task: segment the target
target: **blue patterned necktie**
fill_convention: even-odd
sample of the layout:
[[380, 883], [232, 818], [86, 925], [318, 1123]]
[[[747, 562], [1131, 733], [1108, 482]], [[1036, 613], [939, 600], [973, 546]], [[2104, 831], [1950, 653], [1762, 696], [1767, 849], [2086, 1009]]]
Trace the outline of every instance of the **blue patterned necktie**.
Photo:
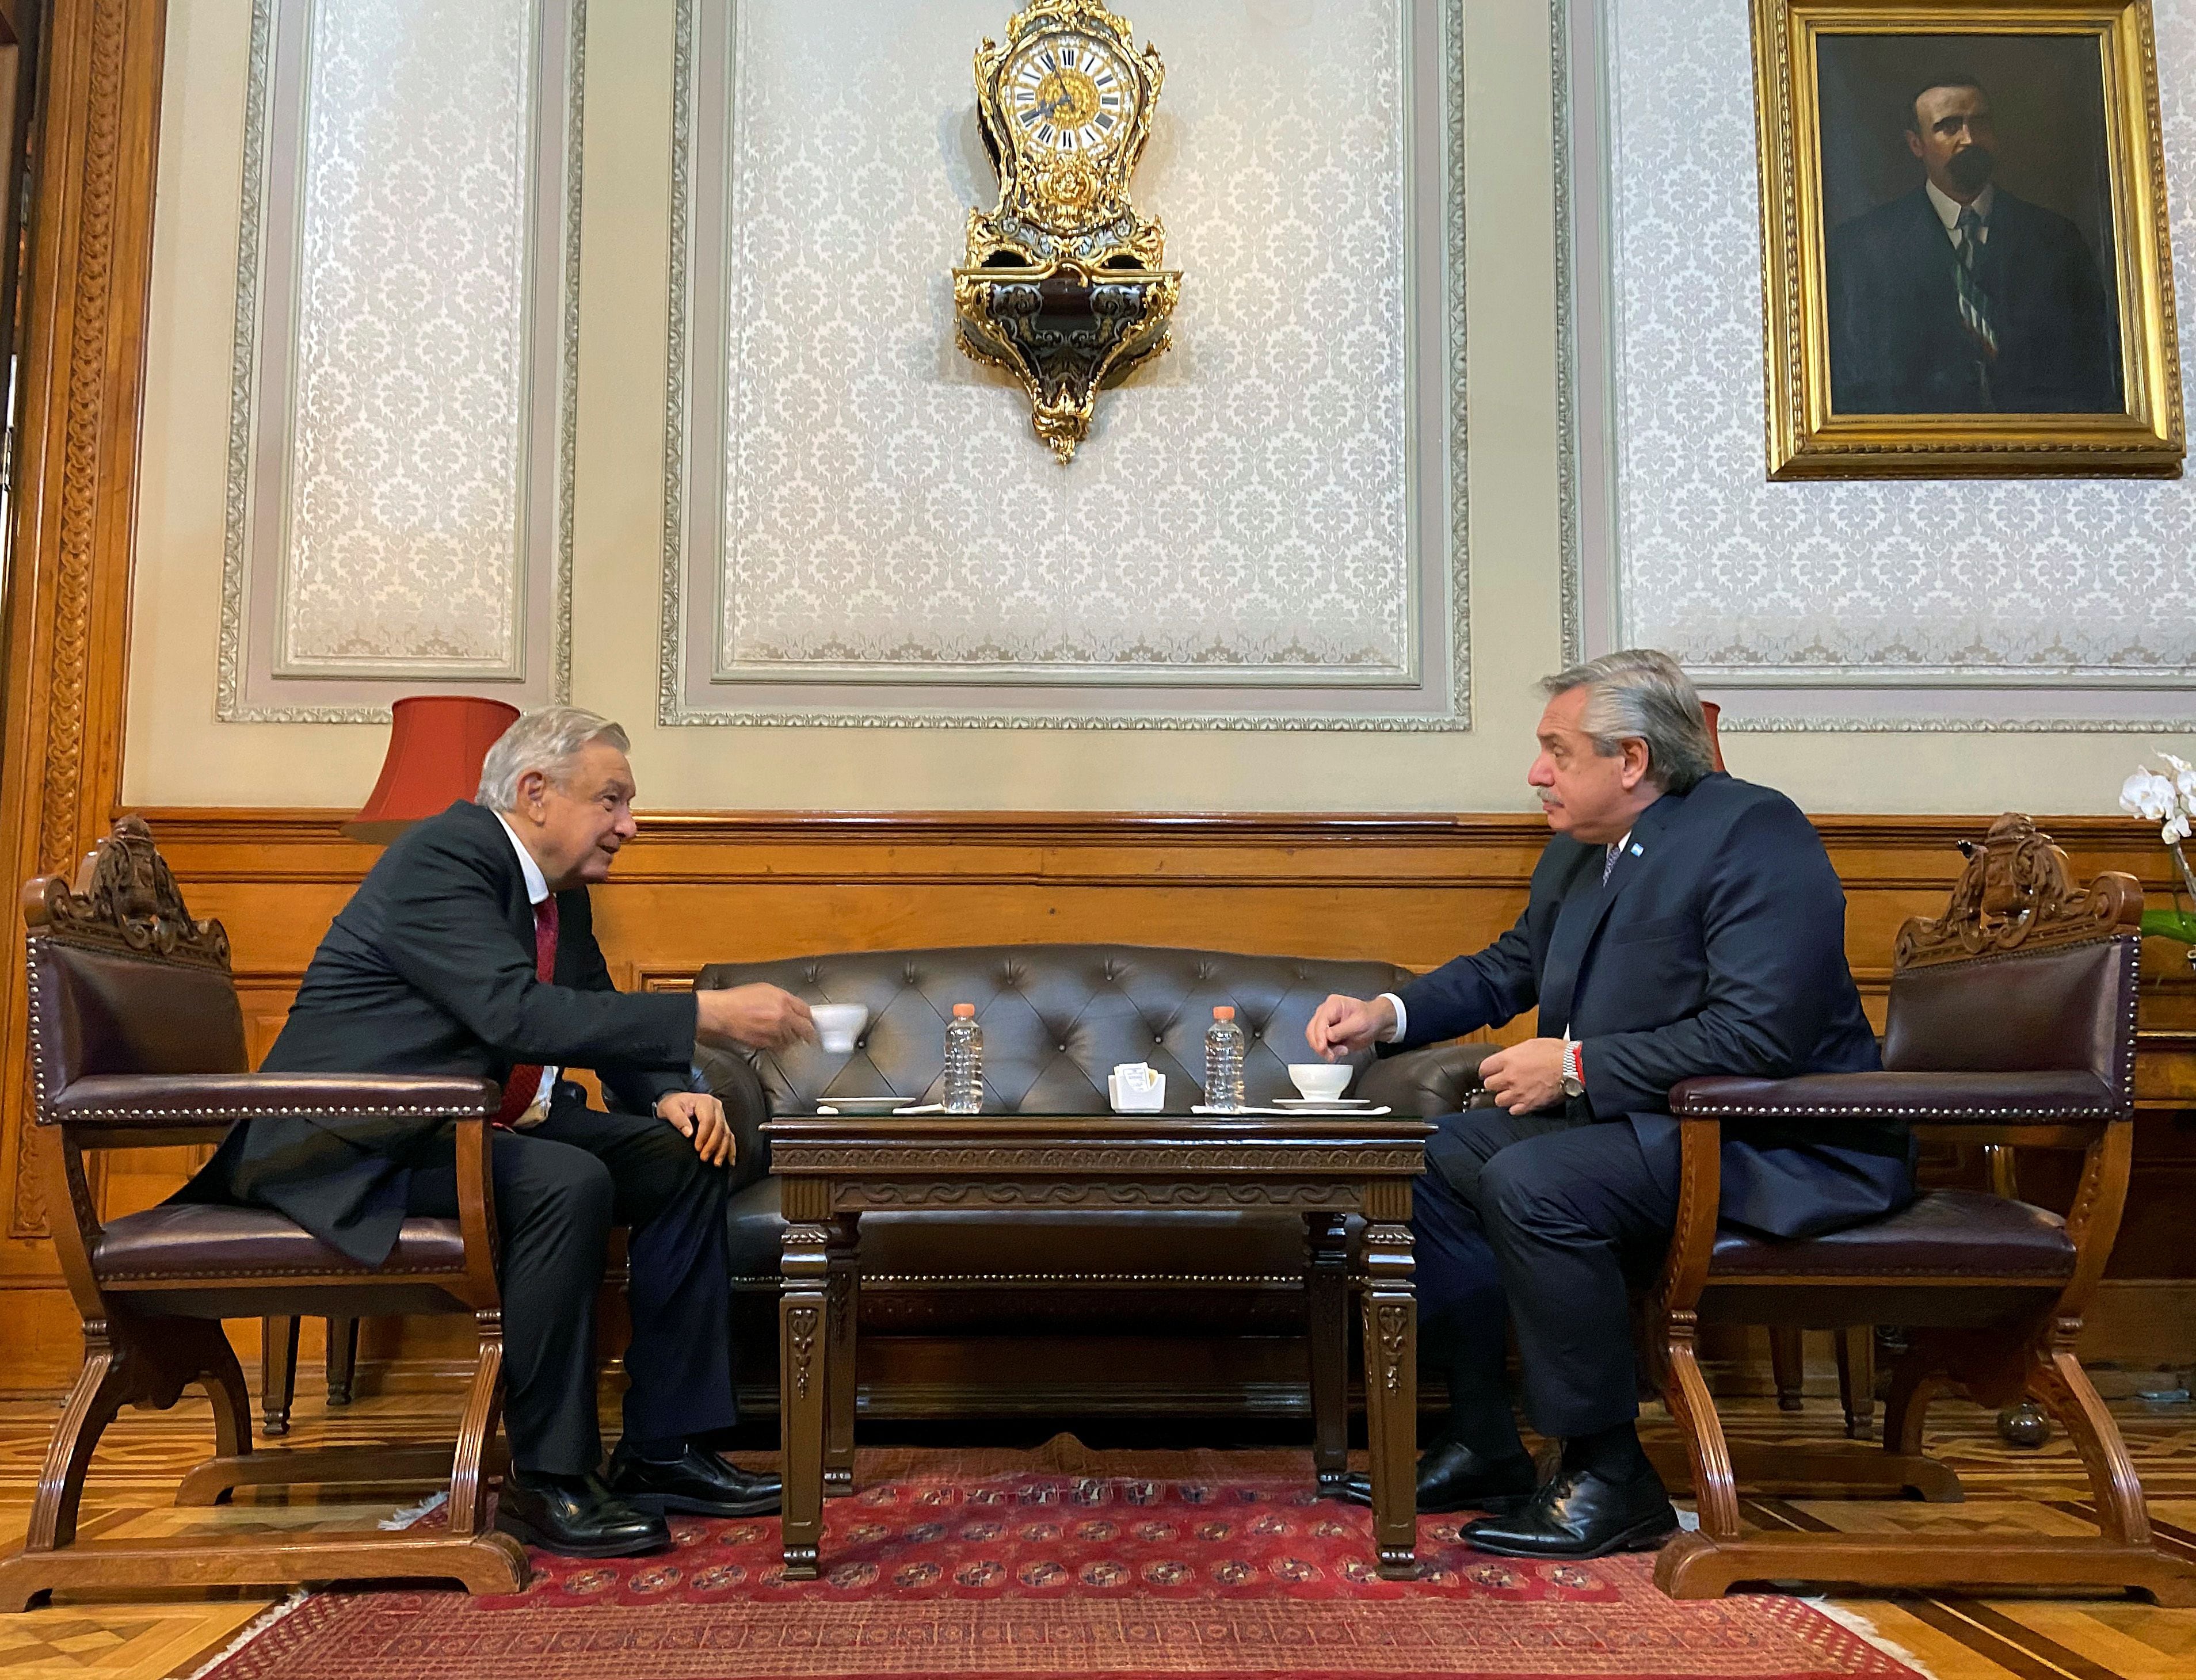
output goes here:
[[1606, 888], [1622, 849], [1622, 841], [1607, 845], [1602, 883]]
[[1960, 239], [1956, 253], [1955, 276], [1962, 323], [1987, 359], [1994, 359], [1998, 349], [1988, 293], [1974, 273], [1985, 222], [1971, 205], [1962, 209], [1956, 225]]

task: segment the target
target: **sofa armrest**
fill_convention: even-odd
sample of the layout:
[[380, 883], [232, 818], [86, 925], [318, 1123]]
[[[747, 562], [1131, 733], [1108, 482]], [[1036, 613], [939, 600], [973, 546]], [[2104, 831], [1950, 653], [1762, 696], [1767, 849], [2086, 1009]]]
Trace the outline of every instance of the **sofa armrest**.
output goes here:
[[1424, 1047], [1374, 1060], [1357, 1078], [1353, 1094], [1404, 1113], [1429, 1117], [1488, 1105], [1478, 1072], [1482, 1061], [1501, 1048], [1496, 1044], [1458, 1041]]
[[769, 1171], [769, 1142], [763, 1128], [771, 1117], [767, 1095], [754, 1065], [738, 1052], [697, 1043], [695, 1062], [708, 1088], [721, 1102], [737, 1146], [731, 1184], [735, 1192], [767, 1177]]
[[1816, 1074], [1781, 1080], [1717, 1077], [1685, 1080], [1671, 1091], [1671, 1110], [1681, 1117], [1821, 1124], [1828, 1132], [1851, 1123], [1893, 1121], [1933, 1125], [2009, 1125], [2106, 1121], [2130, 1117], [2128, 1103], [2089, 1071], [1881, 1071]]
[[494, 1081], [455, 1077], [367, 1074], [222, 1073], [92, 1076], [77, 1079], [40, 1107], [39, 1123], [144, 1130], [169, 1123], [191, 1129], [278, 1117], [378, 1118], [460, 1117], [494, 1115], [501, 1103], [501, 1089]]

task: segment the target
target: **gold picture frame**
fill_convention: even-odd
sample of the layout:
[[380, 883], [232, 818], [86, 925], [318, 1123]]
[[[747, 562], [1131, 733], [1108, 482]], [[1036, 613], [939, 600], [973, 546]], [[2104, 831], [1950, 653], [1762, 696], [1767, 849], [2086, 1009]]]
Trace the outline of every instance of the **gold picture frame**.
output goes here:
[[2066, 476], [2179, 476], [2186, 450], [2151, 0], [2008, 0], [1990, 4], [1880, 0], [1753, 0], [1761, 186], [1769, 475], [1773, 479]]

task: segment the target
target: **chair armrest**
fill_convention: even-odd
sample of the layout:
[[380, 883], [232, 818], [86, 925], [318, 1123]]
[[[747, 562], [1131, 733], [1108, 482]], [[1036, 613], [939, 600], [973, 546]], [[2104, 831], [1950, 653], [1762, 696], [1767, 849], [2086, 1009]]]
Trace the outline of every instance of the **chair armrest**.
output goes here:
[[80, 1077], [40, 1106], [39, 1123], [82, 1128], [111, 1127], [142, 1131], [168, 1122], [194, 1128], [276, 1117], [387, 1118], [483, 1117], [494, 1114], [502, 1100], [500, 1086], [489, 1080], [440, 1076], [277, 1073], [272, 1074], [110, 1075]]
[[696, 1045], [696, 1064], [711, 1093], [721, 1101], [737, 1146], [731, 1188], [736, 1192], [769, 1176], [769, 1140], [763, 1129], [770, 1117], [768, 1099], [759, 1074], [744, 1055], [707, 1045]]
[[1670, 1092], [1671, 1110], [1681, 1118], [1818, 1123], [1829, 1130], [1850, 1122], [1892, 1120], [1933, 1125], [1997, 1125], [2126, 1118], [2131, 1111], [2126, 1101], [2089, 1071], [1942, 1072], [1885, 1071], [1813, 1074], [1783, 1080], [1706, 1077], [1684, 1081]]
[[1479, 1071], [1481, 1063], [1501, 1047], [1491, 1043], [1453, 1042], [1429, 1046], [1378, 1059], [1365, 1069], [1356, 1080], [1353, 1094], [1401, 1112], [1425, 1117], [1462, 1111], [1473, 1106], [1476, 1094], [1486, 1105]]

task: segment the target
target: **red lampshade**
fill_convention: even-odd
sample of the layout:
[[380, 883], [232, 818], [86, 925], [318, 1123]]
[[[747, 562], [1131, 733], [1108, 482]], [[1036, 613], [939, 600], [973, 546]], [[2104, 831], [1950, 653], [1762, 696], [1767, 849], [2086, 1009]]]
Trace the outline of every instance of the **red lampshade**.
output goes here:
[[1703, 701], [1702, 706], [1704, 721], [1711, 744], [1714, 771], [1720, 772], [1726, 769], [1720, 743], [1718, 724], [1721, 709], [1719, 704]]
[[390, 844], [412, 824], [477, 793], [483, 761], [489, 748], [522, 714], [516, 707], [494, 700], [460, 696], [419, 696], [396, 701], [392, 708], [392, 728], [386, 758], [379, 780], [364, 808], [341, 828], [346, 836], [379, 845]]

